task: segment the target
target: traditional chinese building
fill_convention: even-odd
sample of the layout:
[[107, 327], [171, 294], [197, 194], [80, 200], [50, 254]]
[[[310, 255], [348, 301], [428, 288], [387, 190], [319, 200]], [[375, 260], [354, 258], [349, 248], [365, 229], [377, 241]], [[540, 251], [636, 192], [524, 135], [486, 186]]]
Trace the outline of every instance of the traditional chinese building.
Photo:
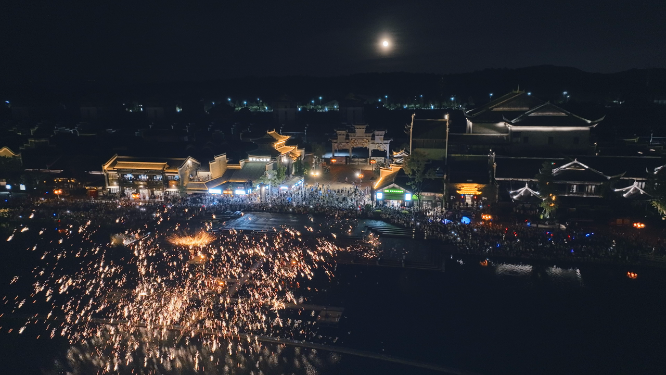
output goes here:
[[397, 207], [404, 206], [411, 206], [421, 200], [421, 208], [436, 208], [442, 206], [444, 194], [444, 181], [441, 177], [430, 179], [424, 179], [420, 196], [416, 194], [413, 187], [409, 185], [410, 179], [401, 166], [392, 164], [389, 168], [380, 168], [380, 177], [373, 186], [374, 192], [374, 200], [377, 205]]
[[[136, 193], [142, 199], [160, 198], [168, 194], [178, 194], [181, 188], [186, 188], [189, 181], [196, 180], [197, 170], [201, 163], [192, 157], [184, 158], [167, 158], [120, 156], [116, 154], [102, 166], [102, 171], [105, 177], [105, 187], [108, 193], [129, 196]], [[204, 175], [198, 178], [206, 178]]]
[[9, 158], [16, 160], [20, 163], [22, 163], [21, 154], [22, 153], [14, 153], [10, 148], [5, 146], [5, 147], [0, 148], [0, 157], [4, 157]]
[[257, 149], [248, 152], [248, 161], [253, 162], [276, 162], [281, 163], [287, 167], [288, 171], [292, 171], [292, 164], [297, 160], [303, 160], [304, 154], [304, 149], [300, 149], [295, 145], [285, 145], [290, 138], [290, 136], [278, 134], [276, 131], [269, 131], [262, 137], [252, 141], [258, 145]]
[[453, 142], [460, 142], [475, 145], [495, 151], [511, 153], [537, 152], [541, 154], [549, 152], [583, 154], [588, 153], [592, 150], [590, 146], [590, 130], [602, 121], [604, 117], [594, 120], [589, 120], [574, 114], [549, 102], [544, 102], [523, 91], [516, 90], [506, 94], [486, 104], [465, 113], [467, 123], [465, 136], [452, 137]]
[[390, 158], [389, 149], [391, 139], [385, 139], [386, 130], [381, 130], [367, 131], [366, 129], [368, 125], [364, 124], [362, 125], [353, 125], [353, 132], [348, 129], [336, 130], [337, 137], [331, 140], [332, 144], [332, 154], [334, 158], [340, 149], [344, 150], [348, 150], [351, 158], [354, 147], [355, 148], [364, 148], [368, 150], [368, 163], [370, 163], [373, 150], [381, 151], [386, 153], [386, 158]]
[[557, 196], [562, 198], [564, 203], [586, 204], [583, 202], [613, 196], [632, 199], [646, 199], [645, 185], [650, 175], [663, 166], [666, 162], [662, 157], [591, 156], [580, 156], [572, 159], [564, 158], [548, 158], [502, 157], [497, 156], [495, 160], [494, 178], [498, 185], [500, 201], [523, 201], [540, 196], [538, 192], [537, 176], [540, 172], [544, 163], [549, 163], [552, 168], [552, 178], [557, 190]]

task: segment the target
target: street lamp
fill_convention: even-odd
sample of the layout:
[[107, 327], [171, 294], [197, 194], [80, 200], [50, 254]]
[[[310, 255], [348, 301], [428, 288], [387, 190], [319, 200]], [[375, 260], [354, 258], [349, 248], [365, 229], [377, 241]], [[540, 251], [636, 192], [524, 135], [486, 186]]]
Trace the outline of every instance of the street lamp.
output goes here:
[[492, 100], [493, 93], [490, 93], [489, 96], [490, 100]]
[[323, 96], [319, 96], [320, 105], [321, 105], [322, 97]]

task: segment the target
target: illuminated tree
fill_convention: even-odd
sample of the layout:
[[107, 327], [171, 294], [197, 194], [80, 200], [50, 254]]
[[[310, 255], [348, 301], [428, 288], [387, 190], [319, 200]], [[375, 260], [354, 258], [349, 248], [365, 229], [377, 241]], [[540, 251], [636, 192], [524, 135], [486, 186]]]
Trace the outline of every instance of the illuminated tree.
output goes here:
[[659, 168], [652, 174], [648, 178], [646, 186], [646, 191], [652, 198], [651, 202], [652, 206], [656, 208], [661, 216], [666, 216], [666, 173], [665, 168]]
[[537, 180], [539, 189], [539, 193], [542, 197], [542, 201], [540, 205], [543, 209], [544, 217], [549, 218], [553, 216], [558, 206], [557, 195], [557, 189], [554, 183], [553, 170], [553, 163], [549, 162], [544, 162], [540, 171], [535, 177]]
[[436, 177], [435, 173], [432, 169], [428, 169], [428, 159], [425, 153], [418, 151], [414, 151], [412, 154], [404, 159], [403, 168], [405, 172], [410, 178], [408, 184], [413, 190], [414, 195], [416, 195], [418, 200], [418, 208], [421, 209], [421, 203], [422, 199], [421, 195], [423, 188], [423, 183], [425, 179], [435, 179]]

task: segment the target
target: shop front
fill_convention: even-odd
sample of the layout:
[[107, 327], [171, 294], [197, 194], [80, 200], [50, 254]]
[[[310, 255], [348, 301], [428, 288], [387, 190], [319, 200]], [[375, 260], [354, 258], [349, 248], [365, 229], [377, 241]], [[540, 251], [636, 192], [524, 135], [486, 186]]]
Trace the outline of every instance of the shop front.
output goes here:
[[413, 195], [410, 191], [403, 189], [393, 187], [379, 190], [375, 191], [375, 198], [377, 205], [382, 206], [395, 207], [412, 206], [414, 201], [418, 199], [417, 197]]

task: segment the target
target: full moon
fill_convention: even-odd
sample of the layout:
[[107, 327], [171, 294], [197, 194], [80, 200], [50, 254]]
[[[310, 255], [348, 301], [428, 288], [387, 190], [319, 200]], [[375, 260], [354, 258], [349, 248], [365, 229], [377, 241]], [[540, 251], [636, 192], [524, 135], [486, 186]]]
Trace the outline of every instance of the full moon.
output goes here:
[[389, 42], [386, 40], [385, 39], [382, 43], [383, 48], [384, 47], [388, 47], [389, 46]]

